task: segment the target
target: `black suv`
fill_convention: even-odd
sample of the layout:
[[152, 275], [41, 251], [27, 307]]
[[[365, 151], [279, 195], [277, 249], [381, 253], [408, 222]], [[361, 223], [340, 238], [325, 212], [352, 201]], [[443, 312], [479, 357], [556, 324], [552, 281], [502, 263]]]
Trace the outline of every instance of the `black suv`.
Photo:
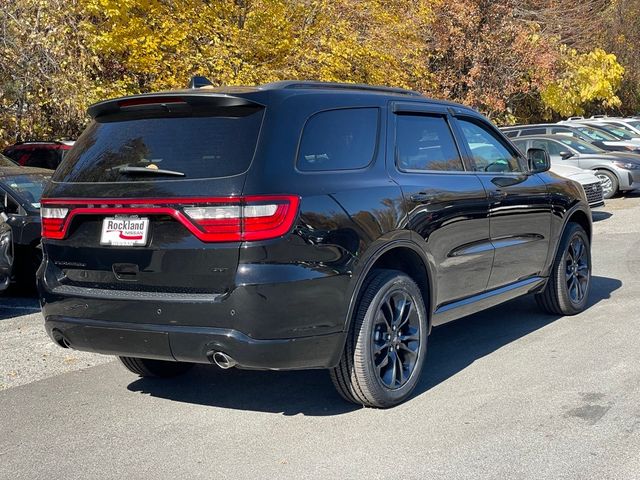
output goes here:
[[412, 91], [360, 85], [289, 81], [255, 87], [201, 88], [112, 99], [89, 107], [93, 120], [56, 171], [42, 198], [44, 260], [37, 274], [47, 332], [61, 346], [119, 356], [125, 367], [139, 375], [166, 377], [182, 373], [195, 362], [254, 369], [330, 369], [335, 386], [346, 400], [369, 406], [388, 407], [405, 400], [418, 382], [425, 358], [429, 331], [435, 326], [525, 294], [536, 293], [542, 307], [553, 314], [576, 314], [586, 307], [590, 283], [591, 215], [581, 185], [548, 172], [549, 160], [544, 151], [531, 149], [528, 161], [491, 123], [474, 111], [460, 105], [427, 99]]

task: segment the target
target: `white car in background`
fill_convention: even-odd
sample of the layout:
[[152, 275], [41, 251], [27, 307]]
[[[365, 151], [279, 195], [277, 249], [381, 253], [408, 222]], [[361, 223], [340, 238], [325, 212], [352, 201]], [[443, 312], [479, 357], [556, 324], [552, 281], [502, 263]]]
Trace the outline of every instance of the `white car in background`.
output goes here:
[[550, 171], [566, 178], [576, 181], [581, 184], [586, 194], [589, 205], [592, 208], [598, 207], [604, 205], [603, 189], [602, 188], [601, 180], [589, 170], [585, 170], [577, 167], [565, 165], [552, 164], [551, 165]]

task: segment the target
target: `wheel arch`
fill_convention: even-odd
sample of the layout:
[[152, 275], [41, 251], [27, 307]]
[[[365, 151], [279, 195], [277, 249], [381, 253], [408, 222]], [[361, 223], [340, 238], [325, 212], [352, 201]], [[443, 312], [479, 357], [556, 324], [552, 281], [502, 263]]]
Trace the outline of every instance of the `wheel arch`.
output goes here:
[[622, 180], [621, 174], [614, 169], [607, 165], [598, 165], [600, 166], [595, 166], [590, 169], [595, 172], [598, 171], [602, 170], [607, 172], [613, 175], [617, 180], [620, 186], [620, 183], [621, 185], [623, 178]]
[[548, 274], [558, 253], [563, 236], [569, 223], [577, 223], [586, 231], [590, 244], [592, 237], [592, 223], [590, 210], [582, 204], [577, 204], [565, 214], [562, 226], [557, 237], [556, 243], [553, 249], [553, 256], [550, 257], [549, 264], [547, 267], [547, 274]]
[[363, 262], [362, 268], [358, 269], [356, 284], [351, 294], [345, 322], [345, 332], [350, 328], [354, 311], [357, 305], [366, 278], [373, 269], [380, 268], [399, 270], [411, 277], [418, 285], [423, 295], [430, 329], [436, 294], [436, 285], [433, 280], [434, 276], [433, 266], [420, 246], [409, 239], [391, 241], [379, 248]]

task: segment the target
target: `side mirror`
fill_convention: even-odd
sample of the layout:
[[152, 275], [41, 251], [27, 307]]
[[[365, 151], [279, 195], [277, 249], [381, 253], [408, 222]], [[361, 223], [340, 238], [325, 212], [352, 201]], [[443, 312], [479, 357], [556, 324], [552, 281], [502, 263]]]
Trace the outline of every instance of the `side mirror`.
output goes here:
[[537, 148], [531, 148], [527, 150], [527, 156], [529, 169], [530, 173], [541, 173], [550, 170], [550, 159], [548, 154], [546, 150]]
[[574, 153], [567, 151], [563, 151], [559, 153], [560, 157], [564, 160], [568, 159], [574, 156]]

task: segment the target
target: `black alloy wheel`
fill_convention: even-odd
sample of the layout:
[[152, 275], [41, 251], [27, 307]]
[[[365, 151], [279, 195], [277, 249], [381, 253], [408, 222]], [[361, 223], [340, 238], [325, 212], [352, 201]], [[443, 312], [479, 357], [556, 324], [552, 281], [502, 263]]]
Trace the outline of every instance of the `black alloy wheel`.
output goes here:
[[351, 402], [369, 407], [386, 408], [399, 404], [409, 397], [419, 381], [426, 355], [428, 334], [428, 317], [423, 298], [426, 293], [419, 288], [415, 281], [403, 272], [389, 269], [376, 269], [369, 273], [363, 285], [340, 362], [331, 372], [332, 382], [342, 397]]

